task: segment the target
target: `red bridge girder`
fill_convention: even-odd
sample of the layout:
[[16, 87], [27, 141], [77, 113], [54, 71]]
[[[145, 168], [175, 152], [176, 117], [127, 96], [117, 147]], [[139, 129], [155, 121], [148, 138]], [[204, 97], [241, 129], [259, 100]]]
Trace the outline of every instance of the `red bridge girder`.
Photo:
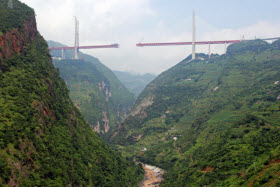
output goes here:
[[[119, 48], [119, 44], [112, 44], [110, 45], [104, 45], [88, 46], [79, 46], [78, 49], [90, 49], [105, 48]], [[61, 49], [66, 50], [72, 50], [75, 48], [73, 47], [49, 47], [50, 50], [63, 50]]]
[[[192, 42], [168, 42], [166, 43], [140, 43], [136, 44], [137, 47], [154, 46], [166, 46], [183, 45], [192, 45]], [[197, 45], [214, 44], [223, 44], [227, 43], [225, 44], [238, 43], [242, 41], [240, 40], [224, 40], [222, 41], [199, 41], [194, 43]]]

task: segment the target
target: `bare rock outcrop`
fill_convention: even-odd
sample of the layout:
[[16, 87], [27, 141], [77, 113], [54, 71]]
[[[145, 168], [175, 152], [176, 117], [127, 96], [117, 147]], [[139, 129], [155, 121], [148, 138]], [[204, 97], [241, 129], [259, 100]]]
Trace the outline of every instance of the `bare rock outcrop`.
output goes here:
[[16, 53], [20, 54], [26, 46], [27, 44], [33, 42], [31, 41], [35, 40], [38, 33], [37, 29], [35, 16], [32, 16], [26, 21], [25, 22], [21, 28], [16, 28], [12, 30], [6, 32], [1, 36], [0, 37], [0, 64], [1, 66], [1, 61], [3, 61], [3, 59], [9, 58], [11, 57]]

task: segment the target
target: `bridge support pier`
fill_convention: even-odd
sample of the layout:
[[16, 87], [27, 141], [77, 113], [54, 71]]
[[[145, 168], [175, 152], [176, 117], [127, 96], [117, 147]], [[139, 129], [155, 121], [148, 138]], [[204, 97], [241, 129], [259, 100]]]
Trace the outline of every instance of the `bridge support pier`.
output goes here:
[[209, 42], [209, 45], [208, 56], [210, 59], [211, 55], [211, 44]]
[[227, 54], [227, 43], [225, 41], [225, 54]]
[[64, 59], [65, 59], [65, 54], [64, 49], [62, 49], [61, 54], [61, 58]]

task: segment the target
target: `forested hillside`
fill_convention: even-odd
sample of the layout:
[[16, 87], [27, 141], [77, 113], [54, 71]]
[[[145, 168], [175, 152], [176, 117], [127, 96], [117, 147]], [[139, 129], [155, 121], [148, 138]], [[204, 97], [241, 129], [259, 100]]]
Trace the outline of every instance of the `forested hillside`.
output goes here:
[[263, 185], [274, 186], [279, 186], [280, 154], [280, 62], [280, 40], [276, 41], [270, 44], [260, 40], [255, 40], [229, 45], [227, 54], [210, 58], [203, 54], [198, 54], [198, 59], [192, 61], [190, 56], [172, 68], [163, 73], [150, 83], [137, 99], [136, 104], [126, 119], [112, 135], [111, 141], [117, 145], [124, 155], [135, 157], [145, 163], [155, 165], [167, 170], [162, 186], [259, 186]]
[[69, 92], [63, 80], [59, 77], [59, 73], [52, 63], [47, 44], [41, 35], [37, 31], [34, 11], [18, 0], [13, 0], [14, 9], [7, 9], [7, 0], [0, 0], [0, 53], [1, 57], [0, 70], [0, 186], [124, 186], [137, 186], [138, 181], [142, 179], [142, 172], [141, 168], [126, 160], [117, 153], [113, 151], [91, 130], [90, 126], [71, 101], [69, 97]]
[[130, 92], [131, 92], [137, 97], [145, 88], [156, 76], [157, 75], [147, 73], [145, 74], [135, 74], [127, 72], [121, 71], [113, 71], [114, 73], [118, 78], [127, 88]]
[[[70, 97], [74, 104], [79, 108], [81, 112], [93, 129], [101, 135], [105, 135], [108, 131], [112, 129], [122, 121], [134, 103], [134, 97], [132, 93], [130, 93], [118, 79], [111, 70], [101, 63], [98, 59], [80, 52], [80, 58], [83, 60], [74, 60], [70, 59], [73, 51], [66, 51], [66, 59], [60, 60], [54, 60], [54, 65], [59, 69], [61, 77], [64, 79], [70, 91]], [[63, 46], [63, 45], [49, 40], [49, 46]], [[52, 56], [59, 56], [61, 51], [53, 51]]]

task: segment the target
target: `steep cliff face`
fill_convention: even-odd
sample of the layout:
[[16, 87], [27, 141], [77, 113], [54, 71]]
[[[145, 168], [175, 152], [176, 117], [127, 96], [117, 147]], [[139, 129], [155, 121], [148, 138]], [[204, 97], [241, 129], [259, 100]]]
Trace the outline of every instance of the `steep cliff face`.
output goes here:
[[37, 34], [36, 22], [34, 12], [31, 8], [27, 9], [25, 8], [25, 4], [21, 3], [17, 1], [14, 2], [14, 8], [12, 9], [7, 8], [8, 1], [4, 0], [0, 0], [0, 65], [2, 60], [10, 57], [16, 52], [21, 53], [26, 46], [27, 43], [33, 41]]
[[[62, 78], [67, 82], [67, 86], [70, 91], [70, 97], [74, 103], [80, 110], [94, 131], [103, 136], [107, 136], [107, 133], [117, 127], [121, 121], [125, 118], [127, 114], [134, 102], [134, 98], [133, 94], [129, 92], [113, 73], [111, 70], [104, 65], [97, 59], [91, 56], [80, 53], [80, 57], [85, 60], [62, 59], [64, 60], [54, 60], [54, 64], [59, 70]], [[49, 46], [63, 46], [60, 44], [55, 42], [49, 41]], [[55, 56], [60, 55], [59, 53], [54, 51], [52, 55]], [[70, 54], [67, 53], [65, 57], [70, 58]]]
[[107, 102], [109, 101], [109, 99], [112, 95], [110, 88], [110, 84], [109, 86], [107, 82], [107, 84], [103, 81], [102, 81], [98, 83], [98, 87], [100, 91], [104, 95]]
[[122, 158], [119, 154], [111, 150], [92, 130], [79, 111], [73, 104], [69, 97], [69, 92], [63, 80], [59, 77], [59, 73], [52, 63], [47, 44], [43, 38], [36, 29], [36, 23], [33, 15], [25, 20], [9, 24], [9, 20], [14, 20], [14, 16], [26, 12], [33, 12], [30, 8], [18, 1], [14, 0], [15, 9], [8, 9], [6, 1], [0, 0], [0, 11], [6, 12], [8, 16], [4, 17], [0, 16], [0, 33], [2, 33], [2, 60], [0, 72], [0, 186], [106, 186], [137, 186], [137, 182], [142, 178], [142, 172], [140, 168]]
[[37, 28], [36, 23], [35, 16], [33, 16], [26, 20], [21, 29], [17, 28], [15, 28], [12, 30], [6, 32], [1, 36], [0, 37], [0, 53], [1, 61], [6, 58], [13, 57], [11, 56], [15, 54], [14, 53], [20, 54], [26, 46], [29, 43], [35, 40], [37, 33]]

